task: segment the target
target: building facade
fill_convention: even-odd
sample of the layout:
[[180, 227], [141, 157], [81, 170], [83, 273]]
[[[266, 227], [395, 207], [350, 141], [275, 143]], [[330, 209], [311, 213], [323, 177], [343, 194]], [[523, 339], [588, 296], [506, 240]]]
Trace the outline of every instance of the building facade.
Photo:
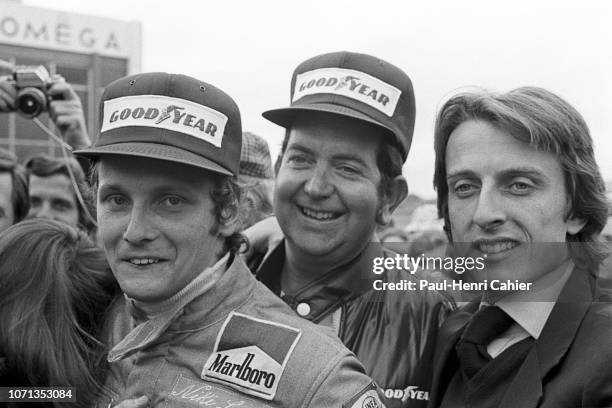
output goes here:
[[[110, 82], [122, 76], [141, 71], [141, 23], [129, 22], [27, 6], [17, 1], [0, 0], [0, 59], [18, 65], [44, 65], [51, 74], [60, 74], [71, 84], [81, 99], [89, 132], [93, 138], [98, 119], [97, 104], [103, 88]], [[29, 119], [24, 118], [15, 113], [0, 114], [0, 146], [14, 152], [22, 161], [34, 154], [41, 153], [57, 156], [61, 155], [59, 144], [53, 141]], [[53, 125], [48, 115], [44, 113], [38, 117], [53, 130]]]

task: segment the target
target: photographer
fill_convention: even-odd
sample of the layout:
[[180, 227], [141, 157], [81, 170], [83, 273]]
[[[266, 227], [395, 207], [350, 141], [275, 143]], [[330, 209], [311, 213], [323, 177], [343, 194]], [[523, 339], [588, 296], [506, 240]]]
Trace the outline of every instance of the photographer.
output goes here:
[[[83, 110], [80, 99], [70, 84], [59, 75], [49, 76], [43, 67], [25, 67], [19, 68], [5, 62], [0, 61], [0, 87], [0, 112], [17, 112], [33, 118], [37, 115], [36, 103], [29, 104], [25, 99], [21, 102], [24, 106], [18, 107], [20, 94], [32, 97], [32, 102], [38, 101], [38, 97], [46, 97], [47, 106], [43, 103], [41, 110], [46, 110], [53, 121], [62, 139], [71, 147], [75, 149], [85, 148], [90, 145], [90, 140], [87, 132]], [[93, 236], [95, 229], [95, 223], [90, 215], [92, 208], [85, 186], [85, 174], [89, 164], [80, 163], [72, 157], [56, 158], [42, 154], [29, 158], [26, 163], [29, 192], [30, 207], [28, 218], [44, 218], [58, 220], [73, 226], [80, 226]], [[49, 84], [48, 89], [30, 85], [38, 79], [42, 85]]]
[[[91, 142], [88, 135], [82, 105], [80, 99], [70, 84], [66, 82], [62, 76], [57, 75], [53, 77], [53, 84], [45, 91], [50, 98], [48, 109], [49, 114], [64, 141], [69, 145], [75, 149], [83, 148], [89, 146]], [[4, 75], [0, 80], [0, 112], [14, 112], [16, 109], [16, 101], [18, 90], [13, 81], [11, 74], [15, 71], [15, 66], [4, 61], [0, 61], [0, 74]]]

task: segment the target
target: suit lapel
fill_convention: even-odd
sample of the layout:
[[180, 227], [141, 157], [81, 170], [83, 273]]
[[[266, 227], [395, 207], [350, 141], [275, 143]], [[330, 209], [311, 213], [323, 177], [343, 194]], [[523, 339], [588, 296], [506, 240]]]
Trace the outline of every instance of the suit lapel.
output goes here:
[[458, 365], [457, 359], [454, 355], [454, 348], [464, 328], [478, 308], [480, 301], [469, 304], [463, 308], [456, 311], [447, 317], [440, 329], [437, 341], [434, 359], [434, 370], [429, 405], [427, 406], [437, 407], [441, 404], [443, 395], [450, 380], [455, 372]]
[[538, 404], [543, 392], [542, 378], [554, 367], [559, 363], [568, 350], [592, 301], [592, 289], [590, 279], [586, 271], [574, 269], [563, 289], [547, 321], [539, 338], [525, 360], [505, 395], [499, 407], [506, 408], [520, 406], [525, 408], [536, 407]]
[[500, 404], [500, 408], [513, 408], [519, 406], [522, 408], [528, 408], [537, 407], [539, 401], [542, 395], [542, 383], [540, 375], [540, 362], [538, 356], [537, 347], [533, 347], [528, 354], [525, 359], [513, 381], [508, 388]]

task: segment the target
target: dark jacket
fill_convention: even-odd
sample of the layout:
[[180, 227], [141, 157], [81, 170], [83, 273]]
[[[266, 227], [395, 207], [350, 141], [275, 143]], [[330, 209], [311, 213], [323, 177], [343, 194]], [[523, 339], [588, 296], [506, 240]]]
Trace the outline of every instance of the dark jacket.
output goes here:
[[[540, 336], [511, 380], [499, 407], [543, 408], [605, 407], [612, 407], [612, 302], [606, 293], [598, 291], [592, 278], [586, 271], [575, 269], [563, 289], [546, 323]], [[429, 407], [439, 407], [448, 386], [459, 365], [454, 348], [465, 326], [478, 308], [479, 302], [474, 302], [455, 312], [448, 318], [441, 329], [435, 365], [435, 375]]]
[[[433, 353], [439, 326], [454, 306], [452, 299], [442, 292], [425, 290], [374, 290], [374, 281], [393, 282], [412, 281], [418, 283], [424, 276], [412, 275], [406, 270], [391, 269], [380, 275], [373, 273], [373, 258], [378, 257], [395, 257], [396, 254], [383, 248], [378, 244], [369, 244], [365, 251], [342, 266], [327, 273], [292, 296], [282, 296], [283, 300], [306, 319], [318, 323], [340, 308], [341, 314], [338, 335], [342, 341], [357, 357], [365, 367], [367, 373], [385, 392], [387, 408], [426, 406], [432, 370]], [[285, 254], [284, 240], [270, 254], [257, 270], [257, 277], [277, 295], [281, 295], [280, 280]], [[307, 303], [308, 308], [298, 305]], [[309, 308], [309, 314], [303, 314]]]

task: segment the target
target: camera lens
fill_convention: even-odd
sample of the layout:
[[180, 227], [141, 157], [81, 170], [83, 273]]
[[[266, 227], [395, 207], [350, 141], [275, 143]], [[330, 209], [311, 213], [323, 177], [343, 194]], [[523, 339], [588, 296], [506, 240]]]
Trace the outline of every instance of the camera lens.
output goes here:
[[16, 102], [17, 111], [23, 116], [29, 118], [33, 118], [37, 116], [46, 109], [46, 97], [44, 93], [37, 88], [29, 87], [21, 90], [17, 95]]

